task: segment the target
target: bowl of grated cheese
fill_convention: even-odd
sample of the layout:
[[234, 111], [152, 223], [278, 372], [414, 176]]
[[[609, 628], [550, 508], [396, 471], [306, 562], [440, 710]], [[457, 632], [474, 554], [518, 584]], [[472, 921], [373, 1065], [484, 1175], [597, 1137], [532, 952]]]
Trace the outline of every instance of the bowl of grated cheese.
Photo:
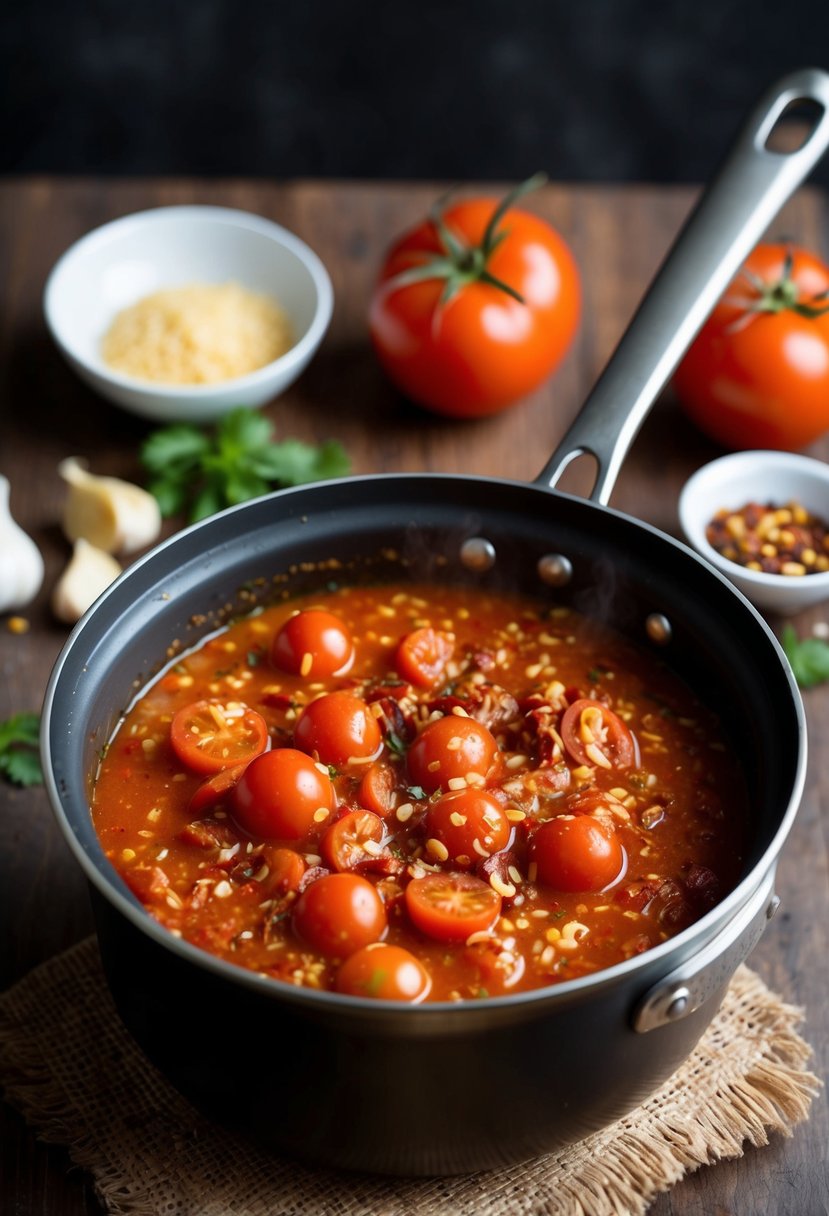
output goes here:
[[333, 305], [332, 283], [321, 260], [303, 241], [271, 220], [239, 210], [209, 206], [174, 206], [133, 214], [106, 224], [81, 238], [58, 260], [47, 281], [44, 296], [44, 315], [56, 344], [80, 377], [107, 399], [139, 415], [156, 420], [211, 421], [236, 406], [259, 407], [280, 394], [300, 375], [317, 349], [330, 323]]

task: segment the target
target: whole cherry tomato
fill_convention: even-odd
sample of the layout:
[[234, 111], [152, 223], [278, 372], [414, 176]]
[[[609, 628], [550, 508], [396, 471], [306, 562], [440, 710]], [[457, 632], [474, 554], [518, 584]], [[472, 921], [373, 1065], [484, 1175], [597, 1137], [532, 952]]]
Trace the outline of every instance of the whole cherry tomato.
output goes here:
[[497, 742], [488, 728], [471, 718], [453, 714], [449, 714], [427, 725], [413, 742], [408, 753], [407, 762], [410, 779], [430, 794], [440, 787], [447, 789], [452, 779], [468, 779], [474, 772], [483, 782], [487, 777], [499, 754]]
[[624, 851], [612, 828], [586, 814], [576, 816], [562, 815], [543, 823], [533, 835], [530, 846], [530, 860], [536, 864], [538, 880], [560, 891], [575, 892], [600, 891], [622, 875], [624, 864]]
[[311, 755], [316, 755], [323, 764], [341, 767], [346, 766], [351, 759], [361, 760], [379, 753], [382, 746], [382, 735], [376, 718], [365, 701], [349, 691], [342, 690], [323, 695], [310, 702], [302, 711], [295, 726], [294, 739], [297, 747]]
[[337, 975], [336, 986], [338, 992], [356, 996], [418, 1003], [425, 998], [431, 987], [431, 979], [427, 971], [411, 952], [401, 947], [384, 943], [373, 943], [350, 955], [340, 968]]
[[371, 337], [379, 361], [397, 388], [418, 403], [450, 417], [474, 417], [496, 413], [530, 394], [552, 374], [569, 347], [577, 329], [581, 307], [580, 279], [574, 258], [561, 236], [541, 218], [511, 206], [519, 195], [541, 182], [533, 179], [501, 200], [478, 198], [455, 202], [401, 237], [388, 253], [371, 301], [369, 319]]
[[676, 372], [673, 384], [678, 398], [689, 417], [707, 435], [726, 447], [795, 450], [807, 446], [829, 427], [829, 267], [808, 251], [784, 244], [758, 244], [700, 332]]
[[298, 612], [285, 622], [274, 637], [271, 652], [273, 663], [282, 670], [313, 679], [346, 673], [354, 660], [354, 644], [349, 630], [335, 614], [322, 609], [309, 608]]
[[480, 860], [506, 848], [510, 840], [511, 828], [503, 808], [495, 797], [484, 790], [471, 787], [445, 794], [429, 807], [426, 822], [427, 835], [443, 844], [453, 862], [466, 868]]
[[353, 874], [337, 873], [318, 878], [307, 886], [294, 905], [292, 921], [294, 929], [298, 936], [314, 948], [327, 955], [344, 959], [366, 945], [380, 940], [388, 928], [384, 905], [374, 886], [366, 879]]
[[328, 773], [303, 752], [289, 748], [277, 748], [250, 762], [232, 792], [232, 808], [234, 817], [245, 830], [253, 835], [267, 839], [300, 840], [307, 837], [317, 823], [324, 823], [335, 806], [334, 790]]

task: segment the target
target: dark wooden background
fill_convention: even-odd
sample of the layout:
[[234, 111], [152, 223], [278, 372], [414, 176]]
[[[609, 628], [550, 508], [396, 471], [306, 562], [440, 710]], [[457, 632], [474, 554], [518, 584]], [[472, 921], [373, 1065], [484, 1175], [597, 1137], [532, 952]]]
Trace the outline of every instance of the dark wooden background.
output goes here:
[[[304, 237], [321, 254], [333, 277], [336, 301], [333, 323], [322, 350], [298, 384], [267, 410], [282, 436], [341, 439], [351, 454], [355, 472], [437, 470], [530, 479], [537, 474], [609, 354], [693, 199], [692, 188], [599, 187], [546, 188], [530, 204], [563, 230], [584, 273], [585, 315], [577, 343], [553, 381], [520, 407], [490, 420], [461, 424], [435, 418], [402, 401], [382, 378], [367, 345], [365, 316], [368, 294], [386, 242], [401, 228], [421, 217], [441, 186], [323, 182], [278, 185], [264, 181], [123, 180], [27, 178], [0, 182], [0, 471], [12, 481], [12, 511], [45, 552], [47, 571], [44, 589], [27, 612], [31, 631], [14, 636], [0, 617], [0, 716], [39, 708], [49, 671], [67, 633], [51, 616], [47, 599], [68, 552], [57, 526], [62, 495], [55, 465], [70, 453], [89, 457], [93, 470], [139, 479], [137, 448], [148, 426], [100, 400], [78, 382], [51, 346], [41, 316], [41, 296], [48, 269], [73, 239], [110, 218], [157, 204], [200, 202], [242, 207], [271, 217]], [[750, 961], [768, 983], [788, 1000], [805, 1006], [804, 1034], [815, 1049], [814, 1069], [825, 1077], [829, 1052], [826, 945], [829, 914], [824, 758], [829, 741], [829, 686], [805, 695], [811, 742], [810, 772], [802, 808], [778, 870], [782, 908]], [[42, 788], [23, 791], [0, 784], [0, 988], [92, 931], [84, 881], [57, 831]], [[806, 1125], [739, 1160], [700, 1170], [654, 1204], [655, 1216], [820, 1216], [829, 1210], [829, 1110], [821, 1094]], [[677, 491], [694, 468], [720, 453], [683, 420], [668, 392], [650, 416], [623, 470], [612, 504], [677, 534]], [[0, 1109], [0, 1212], [5, 1216], [88, 1216], [101, 1212], [88, 1179], [71, 1165], [65, 1150], [40, 1144], [13, 1110]], [[827, 255], [829, 209], [821, 193], [802, 191], [774, 228]], [[826, 605], [795, 621], [802, 633], [829, 616]], [[813, 453], [829, 458], [829, 441], [823, 440]]]

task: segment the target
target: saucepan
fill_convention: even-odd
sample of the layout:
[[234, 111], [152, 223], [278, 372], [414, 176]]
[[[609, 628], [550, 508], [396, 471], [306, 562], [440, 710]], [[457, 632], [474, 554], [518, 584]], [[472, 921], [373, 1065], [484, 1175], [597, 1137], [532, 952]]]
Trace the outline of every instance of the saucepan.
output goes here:
[[[622, 459], [649, 408], [706, 315], [781, 205], [812, 168], [829, 141], [829, 75], [804, 69], [784, 78], [763, 98], [695, 211], [578, 418], [534, 484], [460, 475], [383, 475], [341, 480], [273, 494], [224, 512], [175, 536], [124, 573], [75, 628], [52, 673], [43, 710], [42, 741], [47, 786], [58, 822], [91, 885], [103, 965], [121, 1017], [145, 1052], [198, 1107], [282, 1152], [329, 1165], [400, 1174], [437, 1174], [479, 1170], [530, 1157], [591, 1133], [631, 1109], [671, 1074], [692, 1049], [717, 1009], [734, 970], [753, 948], [776, 905], [775, 867], [801, 794], [807, 754], [803, 710], [791, 672], [771, 631], [745, 598], [710, 566], [678, 542], [606, 505]], [[227, 614], [250, 604], [250, 587], [272, 584], [304, 591], [326, 580], [333, 559], [340, 579], [431, 578], [540, 594], [604, 618], [654, 651], [720, 713], [744, 771], [751, 801], [752, 835], [742, 879], [726, 898], [678, 936], [615, 967], [546, 989], [465, 1003], [405, 1005], [296, 988], [230, 965], [169, 934], [143, 910], [105, 858], [90, 820], [89, 797], [99, 757], [126, 706], [177, 648], [191, 646]], [[771, 151], [768, 137], [786, 107], [801, 100], [811, 104], [811, 126], [797, 151]], [[590, 454], [598, 471], [589, 501], [553, 489], [564, 468], [578, 454]]]

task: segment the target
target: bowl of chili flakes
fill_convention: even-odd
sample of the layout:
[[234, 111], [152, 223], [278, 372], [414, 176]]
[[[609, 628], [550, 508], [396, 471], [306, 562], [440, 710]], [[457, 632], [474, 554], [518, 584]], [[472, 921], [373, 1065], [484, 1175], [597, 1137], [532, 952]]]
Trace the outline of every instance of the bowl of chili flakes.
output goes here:
[[735, 452], [704, 465], [688, 480], [679, 498], [679, 519], [687, 541], [761, 610], [791, 616], [829, 598], [829, 464], [800, 454], [771, 450]]

